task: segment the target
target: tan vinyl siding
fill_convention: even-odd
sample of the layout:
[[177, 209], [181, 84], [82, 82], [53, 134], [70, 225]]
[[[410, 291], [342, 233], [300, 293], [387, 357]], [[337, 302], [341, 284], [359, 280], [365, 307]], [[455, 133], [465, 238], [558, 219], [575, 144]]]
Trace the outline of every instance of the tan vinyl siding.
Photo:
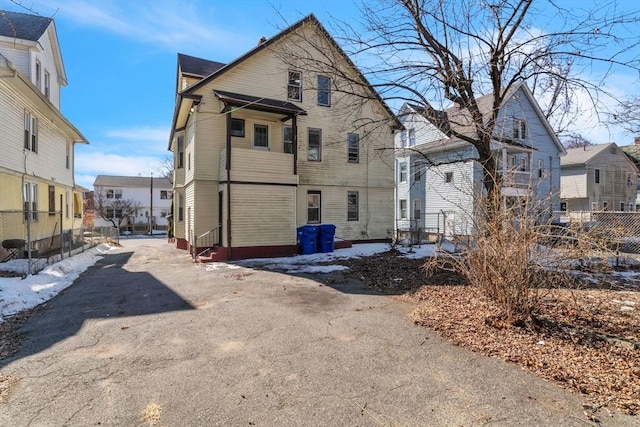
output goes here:
[[195, 217], [194, 231], [196, 236], [199, 236], [218, 226], [219, 222], [218, 214], [217, 210], [218, 206], [218, 181], [197, 181], [195, 184], [195, 209], [198, 213]]
[[[307, 191], [321, 191], [321, 224], [334, 224], [336, 228], [336, 236], [346, 240], [385, 239], [389, 237], [388, 231], [393, 229], [393, 188], [352, 187], [320, 186], [300, 186], [298, 190], [297, 219], [299, 225], [307, 225]], [[357, 191], [359, 200], [359, 221], [347, 221], [347, 195], [348, 191]]]
[[[249, 149], [232, 148], [231, 181], [258, 182], [292, 184], [297, 184], [297, 176], [293, 175], [293, 156], [289, 154], [271, 152]], [[226, 150], [223, 150], [220, 160], [220, 181], [227, 181], [227, 176], [225, 167], [226, 157]]]
[[[294, 155], [284, 152], [282, 130], [284, 125], [292, 126], [292, 119], [283, 122], [283, 115], [252, 110], [248, 107], [232, 110], [231, 117], [244, 120], [245, 132], [243, 137], [231, 137], [231, 230], [233, 247], [291, 245], [296, 244], [296, 226], [306, 224], [306, 190], [318, 188], [323, 191], [323, 222], [333, 222], [346, 239], [385, 239], [393, 225], [393, 139], [388, 114], [376, 103], [369, 100], [358, 106], [362, 99], [332, 91], [330, 107], [317, 106], [316, 87], [317, 73], [302, 71], [302, 101], [293, 103], [309, 113], [297, 117], [298, 158], [297, 175], [294, 175]], [[224, 105], [214, 96], [214, 89], [283, 101], [287, 100], [287, 72], [291, 68], [277, 55], [289, 48], [298, 49], [299, 41], [293, 36], [287, 36], [282, 41], [254, 54], [243, 62], [199, 88], [194, 94], [203, 97], [188, 120], [185, 141], [185, 172], [188, 166], [188, 133], [193, 132], [195, 142], [192, 155], [195, 195], [186, 198], [195, 204], [196, 221], [195, 228], [199, 235], [218, 225], [218, 192], [213, 190], [216, 186], [225, 193], [224, 209], [227, 209], [226, 195], [227, 117], [223, 112]], [[307, 133], [309, 128], [322, 129], [322, 161], [314, 162], [307, 161]], [[347, 222], [347, 191], [359, 191], [359, 221]], [[253, 133], [255, 124], [268, 126], [269, 149], [258, 149], [253, 146]], [[347, 139], [349, 132], [359, 135], [359, 163], [349, 163]], [[227, 218], [223, 218], [223, 245], [227, 246]], [[179, 121], [185, 118], [187, 106], [180, 108]], [[180, 185], [180, 175], [176, 170], [176, 186]], [[369, 122], [364, 128], [356, 126], [362, 122]], [[185, 180], [189, 182], [191, 175], [186, 171]], [[175, 126], [185, 126], [183, 120]]]
[[295, 187], [285, 186], [251, 185], [231, 185], [231, 191], [232, 203], [231, 207], [232, 221], [232, 247], [255, 246], [296, 245], [296, 225], [294, 215], [296, 194]]

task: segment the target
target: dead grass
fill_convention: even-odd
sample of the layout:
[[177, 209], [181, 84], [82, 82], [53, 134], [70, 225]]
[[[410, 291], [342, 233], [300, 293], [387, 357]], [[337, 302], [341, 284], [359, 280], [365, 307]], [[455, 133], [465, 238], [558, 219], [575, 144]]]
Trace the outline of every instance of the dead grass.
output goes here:
[[16, 385], [20, 382], [21, 378], [16, 376], [8, 375], [0, 375], [0, 404], [7, 402], [10, 395]]
[[142, 420], [147, 423], [151, 426], [156, 426], [160, 421], [163, 412], [162, 407], [154, 403], [152, 403], [145, 408], [142, 413]]

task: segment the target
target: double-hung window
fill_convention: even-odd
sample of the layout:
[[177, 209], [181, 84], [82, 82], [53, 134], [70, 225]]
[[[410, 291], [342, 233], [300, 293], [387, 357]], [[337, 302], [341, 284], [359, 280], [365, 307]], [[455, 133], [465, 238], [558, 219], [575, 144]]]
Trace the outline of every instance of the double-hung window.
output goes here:
[[402, 148], [406, 148], [407, 146], [407, 132], [406, 130], [402, 130], [400, 136], [401, 142], [401, 146]]
[[321, 161], [322, 141], [322, 136], [321, 129], [309, 128], [308, 131], [308, 155], [307, 159], [310, 161]]
[[41, 80], [41, 64], [40, 62], [36, 60], [35, 67], [35, 84], [38, 89], [38, 90], [42, 91]]
[[513, 138], [518, 139], [525, 139], [526, 137], [526, 121], [521, 119], [514, 118], [513, 121]]
[[347, 221], [359, 221], [359, 193], [356, 191], [349, 191], [347, 194]]
[[399, 182], [406, 182], [407, 180], [407, 163], [405, 162], [403, 162], [399, 164]]
[[416, 144], [415, 133], [415, 129], [411, 128], [408, 131], [409, 141], [409, 145], [410, 147], [414, 147]]
[[543, 178], [544, 174], [544, 161], [543, 159], [539, 159], [538, 162], [538, 178]]
[[71, 144], [72, 143], [68, 142], [66, 144], [66, 152], [65, 163], [66, 169], [70, 169], [70, 165], [71, 149]]
[[24, 148], [33, 152], [37, 154], [38, 142], [38, 122], [36, 116], [26, 111], [24, 113]]
[[293, 130], [292, 126], [288, 125], [283, 125], [283, 149], [284, 153], [287, 153], [292, 154], [293, 152]]
[[600, 169], [595, 169], [594, 172], [594, 183], [596, 184], [600, 184], [601, 180], [600, 179]]
[[268, 139], [269, 132], [269, 128], [267, 125], [259, 124], [254, 124], [254, 130], [253, 147], [257, 149], [268, 150], [269, 148], [269, 137]]
[[35, 221], [39, 220], [38, 219], [37, 191], [37, 184], [33, 183], [25, 182], [23, 188], [24, 215], [25, 222], [30, 220]]
[[184, 136], [180, 134], [177, 138], [177, 147], [176, 164], [176, 168], [184, 168]]
[[348, 136], [348, 163], [359, 163], [359, 135], [351, 133]]
[[421, 200], [419, 199], [414, 199], [414, 208], [413, 206], [414, 214], [413, 219], [417, 219], [415, 220], [421, 219]]
[[50, 99], [50, 74], [49, 72], [45, 70], [44, 77], [44, 93], [47, 99]]
[[65, 192], [65, 217], [68, 218], [70, 217], [70, 192], [71, 191], [67, 190]]
[[184, 221], [184, 196], [182, 193], [178, 193], [178, 211], [177, 215], [178, 217], [178, 221], [180, 222]]
[[422, 180], [422, 176], [424, 167], [424, 163], [420, 161], [416, 161], [413, 166], [413, 172], [414, 182], [418, 182]]
[[49, 185], [48, 188], [48, 201], [49, 207], [48, 211], [50, 216], [56, 215], [55, 214], [55, 186], [53, 185]]
[[308, 191], [307, 200], [307, 223], [312, 224], [321, 222], [321, 191]]
[[297, 101], [302, 101], [302, 86], [301, 88], [302, 83], [301, 72], [297, 71], [288, 71], [287, 99]]
[[325, 106], [331, 106], [331, 99], [330, 84], [331, 82], [329, 77], [319, 75], [317, 78], [317, 88], [318, 86], [317, 101], [318, 105]]
[[406, 219], [407, 217], [407, 200], [405, 199], [400, 199], [399, 202], [399, 215], [400, 219]]

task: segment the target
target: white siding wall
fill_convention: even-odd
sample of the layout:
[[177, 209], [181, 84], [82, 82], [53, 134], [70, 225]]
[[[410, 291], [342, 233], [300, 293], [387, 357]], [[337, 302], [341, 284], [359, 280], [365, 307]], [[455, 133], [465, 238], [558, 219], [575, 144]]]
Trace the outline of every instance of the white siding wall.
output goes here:
[[[60, 109], [60, 85], [58, 81], [58, 75], [52, 49], [50, 35], [51, 28], [42, 35], [39, 41], [41, 48], [32, 50], [32, 70], [35, 70], [35, 63], [36, 59], [40, 61], [41, 65], [41, 87], [39, 88], [44, 95], [45, 92], [44, 86], [45, 80], [45, 70], [50, 74], [50, 100], [57, 109]], [[32, 75], [32, 81], [35, 85], [35, 75]]]
[[[425, 227], [430, 230], [443, 232], [445, 213], [449, 222], [446, 227], [450, 227], [455, 234], [468, 234], [472, 231], [473, 217], [474, 161], [466, 161], [431, 167], [427, 170], [425, 180], [426, 201], [425, 212]], [[451, 173], [451, 182], [445, 182]]]
[[[27, 174], [34, 175], [50, 180], [54, 177], [54, 181], [62, 185], [73, 186], [73, 168], [66, 169], [66, 144], [72, 140], [67, 136], [49, 120], [43, 111], [33, 108], [26, 99], [15, 91], [7, 84], [5, 79], [0, 79], [0, 111], [2, 119], [0, 123], [0, 131], [2, 147], [2, 156], [0, 156], [0, 167]], [[28, 150], [24, 150], [24, 113], [25, 109], [38, 117], [38, 152], [34, 153]]]

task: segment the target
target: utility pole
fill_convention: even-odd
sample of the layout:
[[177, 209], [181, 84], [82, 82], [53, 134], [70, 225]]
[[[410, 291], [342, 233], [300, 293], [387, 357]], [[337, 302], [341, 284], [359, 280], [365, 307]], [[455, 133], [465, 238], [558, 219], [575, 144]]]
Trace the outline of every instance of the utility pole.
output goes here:
[[153, 235], [153, 172], [151, 172], [150, 181], [150, 223], [149, 227], [150, 227], [149, 233], [152, 237]]

